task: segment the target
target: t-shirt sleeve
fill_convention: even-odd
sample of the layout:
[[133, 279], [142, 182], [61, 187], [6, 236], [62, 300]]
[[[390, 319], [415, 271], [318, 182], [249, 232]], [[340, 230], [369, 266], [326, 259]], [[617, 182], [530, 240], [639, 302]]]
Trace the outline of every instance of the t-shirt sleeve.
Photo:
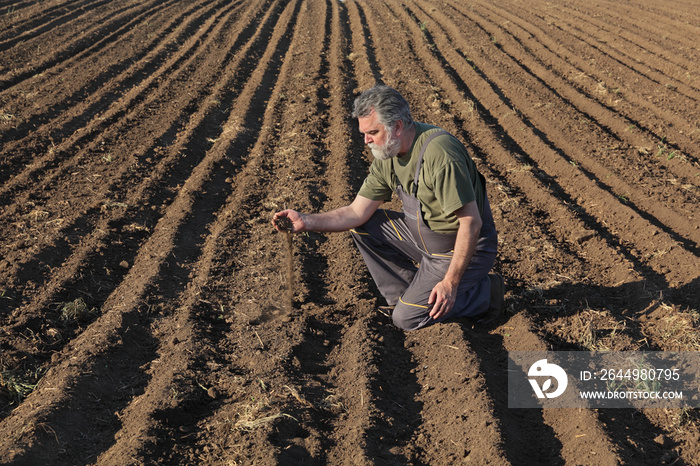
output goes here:
[[433, 181], [435, 196], [444, 212], [448, 213], [452, 213], [471, 201], [476, 200], [476, 195], [470, 179], [470, 174], [465, 160], [461, 157], [457, 157], [450, 160], [439, 170], [435, 174]]
[[358, 194], [373, 201], [381, 200], [386, 201], [390, 200], [392, 195], [392, 188], [382, 174], [375, 160], [370, 167], [370, 170], [361, 187]]

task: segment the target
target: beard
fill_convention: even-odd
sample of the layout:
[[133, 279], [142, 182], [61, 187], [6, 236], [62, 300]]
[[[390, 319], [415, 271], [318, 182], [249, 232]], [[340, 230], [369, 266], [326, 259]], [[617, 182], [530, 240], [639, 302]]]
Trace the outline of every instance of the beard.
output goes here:
[[394, 157], [398, 155], [400, 148], [400, 139], [396, 137], [396, 136], [393, 130], [389, 130], [386, 141], [383, 145], [378, 145], [373, 143], [367, 144], [371, 150], [374, 157], [381, 160], [386, 160]]

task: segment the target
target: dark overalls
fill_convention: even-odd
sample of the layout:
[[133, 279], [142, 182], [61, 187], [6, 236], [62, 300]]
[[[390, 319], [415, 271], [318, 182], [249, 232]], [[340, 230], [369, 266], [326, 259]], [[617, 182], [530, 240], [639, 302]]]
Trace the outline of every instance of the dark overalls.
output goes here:
[[430, 135], [422, 146], [417, 163], [412, 193], [408, 194], [399, 183], [396, 191], [403, 204], [403, 213], [380, 209], [363, 225], [351, 231], [353, 237], [379, 290], [390, 305], [395, 305], [392, 318], [395, 325], [406, 330], [412, 330], [453, 317], [478, 316], [488, 310], [490, 299], [490, 282], [488, 275], [496, 259], [497, 247], [497, 235], [487, 195], [484, 199], [481, 229], [475, 252], [459, 284], [455, 305], [449, 313], [436, 321], [429, 316], [430, 308], [428, 301], [432, 290], [445, 276], [451, 260], [457, 234], [445, 234], [432, 231], [423, 220], [420, 201], [416, 196], [420, 171], [427, 146], [432, 139], [447, 132], [439, 131]]

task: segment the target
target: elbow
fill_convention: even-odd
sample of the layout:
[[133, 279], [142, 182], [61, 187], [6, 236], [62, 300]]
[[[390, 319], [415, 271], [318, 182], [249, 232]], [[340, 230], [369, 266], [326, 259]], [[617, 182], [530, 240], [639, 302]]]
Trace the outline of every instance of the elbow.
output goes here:
[[469, 240], [473, 242], [477, 241], [481, 234], [482, 220], [477, 217], [472, 219], [472, 221], [470, 221], [466, 230], [468, 233]]
[[480, 234], [483, 223], [481, 218], [479, 217], [474, 217], [472, 222], [471, 223], [470, 228], [470, 232], [473, 238], [474, 237], [478, 237]]
[[463, 206], [455, 212], [460, 224], [459, 229], [463, 231], [472, 238], [477, 238], [480, 234], [483, 223], [481, 216], [479, 213], [476, 201], [471, 201]]
[[371, 219], [374, 214], [374, 212], [373, 211], [369, 211], [364, 213], [359, 220], [359, 222], [358, 226], [364, 225], [366, 223]]
[[381, 203], [381, 201], [372, 201], [358, 196], [354, 202], [349, 206], [347, 211], [349, 222], [351, 223], [350, 228], [358, 227], [365, 224], [374, 214]]

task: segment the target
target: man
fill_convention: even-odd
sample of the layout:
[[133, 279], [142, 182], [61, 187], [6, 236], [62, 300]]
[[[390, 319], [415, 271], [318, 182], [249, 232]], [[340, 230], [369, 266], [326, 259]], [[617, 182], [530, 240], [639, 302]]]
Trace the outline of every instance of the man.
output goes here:
[[[319, 214], [302, 214], [291, 209], [274, 214], [273, 225], [280, 231], [280, 221], [291, 222], [291, 232], [314, 231], [328, 232], [350, 230], [378, 288], [393, 310], [392, 317], [394, 324], [405, 330], [412, 330], [453, 317], [479, 317], [485, 321], [493, 321], [503, 310], [504, 283], [501, 276], [489, 273], [495, 261], [497, 250], [497, 236], [483, 178], [461, 143], [448, 133], [436, 127], [413, 121], [408, 103], [395, 89], [382, 85], [377, 85], [361, 94], [354, 102], [353, 117], [358, 119], [359, 129], [375, 158], [361, 189], [350, 205]], [[389, 200], [394, 191], [403, 202], [403, 213], [378, 209], [383, 202]]]

